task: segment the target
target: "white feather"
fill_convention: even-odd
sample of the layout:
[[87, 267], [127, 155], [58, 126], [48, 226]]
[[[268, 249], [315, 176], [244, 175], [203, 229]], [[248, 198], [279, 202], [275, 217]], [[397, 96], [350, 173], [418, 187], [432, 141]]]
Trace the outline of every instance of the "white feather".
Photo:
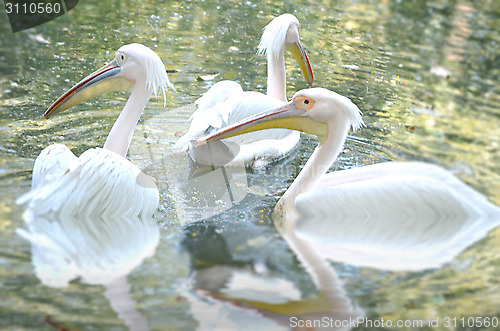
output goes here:
[[[175, 147], [180, 151], [187, 151], [190, 143], [204, 136], [211, 130], [215, 131], [253, 115], [257, 114], [268, 109], [283, 105], [285, 102], [257, 92], [243, 92], [239, 84], [232, 81], [222, 81], [217, 83], [199, 99], [195, 102], [199, 105], [191, 117], [192, 122], [188, 132], [177, 141]], [[261, 163], [265, 164], [269, 161], [282, 157], [292, 150], [297, 144], [300, 138], [300, 132], [284, 129], [271, 129], [253, 132], [226, 139], [226, 141], [238, 144], [240, 149], [235, 158], [225, 165], [234, 166]], [[201, 162], [201, 159], [196, 161]]]
[[206, 131], [210, 128], [223, 128], [228, 122], [229, 114], [233, 111], [231, 102], [226, 102], [232, 95], [240, 95], [243, 91], [240, 85], [233, 81], [220, 81], [214, 85], [198, 99], [195, 102], [197, 108], [190, 117], [191, 124], [188, 132], [181, 137], [175, 144], [175, 148], [180, 151], [187, 151], [189, 146], [190, 142], [204, 136]]
[[258, 47], [258, 55], [265, 55], [269, 57], [277, 58], [280, 54], [284, 47], [289, 27], [293, 24], [297, 25], [297, 29], [300, 25], [298, 19], [294, 16], [290, 14], [284, 14], [275, 18], [263, 29], [263, 33]]
[[120, 52], [124, 52], [131, 56], [142, 65], [146, 76], [146, 84], [148, 89], [156, 96], [160, 90], [163, 94], [165, 102], [166, 102], [165, 92], [167, 87], [176, 92], [176, 90], [172, 83], [169, 80], [164, 64], [155, 52], [142, 44], [132, 43], [121, 47], [117, 50]]
[[[422, 163], [412, 162], [408, 163], [384, 163], [379, 165], [363, 167], [363, 172], [340, 171], [324, 176], [319, 187], [312, 191], [299, 195], [294, 203], [300, 215], [296, 228], [296, 232], [321, 246], [321, 252], [327, 257], [352, 264], [395, 270], [414, 270], [441, 266], [453, 258], [464, 249], [485, 236], [487, 232], [500, 224], [500, 216], [498, 209], [477, 192], [466, 186], [442, 168]], [[431, 175], [428, 170], [434, 170]]]
[[33, 169], [32, 189], [46, 185], [65, 173], [74, 166], [78, 159], [69, 149], [68, 147], [62, 144], [55, 144], [46, 148], [40, 153], [35, 162]]
[[[17, 204], [24, 204], [29, 208], [35, 210], [39, 214], [57, 213], [62, 215], [73, 216], [80, 215], [84, 216], [109, 215], [152, 215], [156, 209], [159, 199], [159, 194], [153, 179], [144, 174], [141, 170], [129, 161], [113, 152], [104, 149], [96, 148], [85, 152], [75, 161], [71, 165], [62, 175], [52, 177], [47, 185], [38, 186], [18, 199]], [[47, 165], [46, 158], [52, 156], [50, 152], [54, 146], [48, 146], [49, 152], [43, 151], [35, 163]], [[53, 168], [46, 167], [44, 172], [34, 175], [33, 182], [43, 182], [46, 173], [52, 173]]]

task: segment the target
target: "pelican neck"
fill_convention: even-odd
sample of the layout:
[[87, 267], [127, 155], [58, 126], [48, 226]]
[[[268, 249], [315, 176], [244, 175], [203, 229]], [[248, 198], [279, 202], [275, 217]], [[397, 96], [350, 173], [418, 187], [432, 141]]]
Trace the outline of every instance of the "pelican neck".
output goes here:
[[110, 132], [104, 145], [104, 149], [112, 151], [124, 157], [126, 157], [136, 125], [152, 94], [152, 92], [147, 89], [145, 84], [136, 83], [129, 98], [120, 114], [114, 124]]
[[284, 49], [282, 48], [276, 57], [270, 52], [267, 56], [267, 95], [272, 97], [283, 101], [287, 101], [286, 96], [286, 75], [284, 55]]
[[350, 125], [346, 119], [329, 119], [326, 123], [328, 127], [328, 133], [326, 139], [316, 147], [313, 153], [302, 170], [292, 184], [283, 197], [283, 199], [294, 201], [298, 195], [315, 189], [320, 181], [322, 176], [326, 174], [330, 167], [335, 161], [342, 150], [345, 141], [350, 127]]

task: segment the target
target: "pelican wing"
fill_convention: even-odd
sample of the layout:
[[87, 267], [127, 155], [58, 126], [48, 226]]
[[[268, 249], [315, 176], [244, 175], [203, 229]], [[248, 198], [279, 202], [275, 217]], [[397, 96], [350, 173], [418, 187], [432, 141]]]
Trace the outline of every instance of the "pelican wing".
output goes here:
[[[178, 140], [175, 147], [180, 150], [187, 149], [190, 142], [204, 136], [209, 133], [235, 123], [248, 117], [269, 109], [282, 105], [284, 102], [257, 92], [244, 92], [239, 84], [232, 81], [221, 81], [216, 84], [201, 97], [196, 100], [197, 110], [190, 116], [191, 126], [187, 133]], [[291, 130], [277, 129], [272, 129], [259, 132], [246, 134], [233, 139], [236, 142], [245, 143], [261, 139], [279, 139], [286, 136]]]
[[[231, 105], [231, 111], [229, 114], [227, 123], [224, 124], [224, 126], [230, 125], [267, 110], [272, 109], [284, 105], [285, 102], [257, 92], [244, 92], [239, 95], [237, 95], [229, 100]], [[252, 142], [257, 140], [270, 139], [281, 139], [294, 131], [285, 129], [269, 129], [252, 132], [229, 138], [228, 140], [241, 144]]]
[[342, 171], [337, 171], [330, 173], [323, 177], [318, 186], [319, 188], [336, 186], [341, 184], [378, 178], [389, 178], [393, 176], [411, 176], [431, 178], [444, 184], [460, 195], [465, 197], [469, 200], [473, 200], [473, 205], [478, 205], [487, 203], [487, 198], [462, 182], [448, 171], [439, 166], [428, 163], [420, 162], [386, 162]]
[[232, 112], [231, 103], [225, 102], [233, 96], [243, 93], [241, 86], [237, 83], [232, 81], [220, 81], [213, 86], [205, 93], [201, 97], [195, 101], [197, 108], [190, 117], [191, 124], [188, 132], [181, 137], [175, 144], [175, 149], [187, 151], [190, 142], [204, 136], [206, 131], [211, 128], [219, 128], [224, 126], [228, 121], [229, 114]]
[[48, 184], [68, 171], [78, 163], [78, 158], [72, 153], [68, 147], [62, 144], [54, 144], [44, 148], [35, 161], [33, 169], [32, 180], [32, 189]]
[[[224, 141], [238, 145], [239, 151], [232, 161], [226, 164], [230, 166], [251, 165], [255, 168], [261, 167], [273, 160], [279, 159], [293, 150], [300, 140], [300, 132], [286, 129], [266, 129], [247, 133], [225, 139]], [[257, 92], [244, 92], [230, 98], [226, 104], [230, 104], [231, 111], [229, 114], [227, 123], [224, 123], [224, 126], [230, 125], [267, 110], [283, 105], [283, 101], [268, 96]], [[222, 128], [213, 128], [214, 131]], [[206, 131], [205, 134], [212, 132]]]
[[[282, 101], [257, 92], [243, 92], [240, 85], [231, 81], [221, 81], [216, 84], [196, 102], [199, 108], [190, 116], [191, 125], [187, 133], [180, 138], [175, 145], [176, 149], [182, 151], [188, 150], [190, 143], [212, 132], [269, 109], [284, 105]], [[295, 147], [300, 138], [300, 134], [295, 131], [284, 129], [271, 129], [248, 133], [226, 139], [239, 145], [239, 152], [235, 159], [227, 165], [243, 165], [248, 164], [260, 158], [276, 158], [286, 154]]]
[[[42, 179], [37, 180], [45, 185], [38, 185], [29, 192], [18, 199], [16, 203], [25, 204], [39, 214], [56, 213], [63, 215], [110, 215], [114, 214], [127, 215], [152, 215], [156, 208], [159, 198], [158, 190], [152, 178], [146, 175], [132, 163], [119, 155], [107, 150], [98, 148], [85, 151], [63, 174], [56, 176], [51, 176], [50, 180]], [[44, 169], [42, 164], [39, 169]], [[48, 167], [52, 169], [56, 167]]]
[[[300, 216], [297, 227], [297, 233], [318, 243], [325, 257], [352, 264], [397, 270], [402, 269], [417, 269], [437, 267], [450, 260], [467, 247], [484, 236], [500, 223], [500, 212], [493, 205], [441, 168], [417, 163], [409, 163], [400, 167], [395, 162], [393, 166], [375, 167], [363, 171], [349, 170], [326, 175], [319, 188], [301, 195], [297, 197], [295, 204]], [[408, 174], [403, 174], [412, 167], [416, 168]], [[327, 183], [336, 185], [327, 187]]]

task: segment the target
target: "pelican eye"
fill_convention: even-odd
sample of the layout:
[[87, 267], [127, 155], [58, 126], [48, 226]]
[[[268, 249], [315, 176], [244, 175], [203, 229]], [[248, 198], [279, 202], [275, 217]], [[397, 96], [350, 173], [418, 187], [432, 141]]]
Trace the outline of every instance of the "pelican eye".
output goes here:
[[310, 98], [305, 96], [299, 95], [300, 96], [295, 96], [293, 99], [293, 101], [297, 108], [302, 109], [308, 111], [314, 106], [315, 102], [314, 100]]
[[124, 53], [120, 52], [117, 52], [115, 59], [116, 63], [120, 66], [121, 66], [126, 62], [127, 58], [127, 57]]

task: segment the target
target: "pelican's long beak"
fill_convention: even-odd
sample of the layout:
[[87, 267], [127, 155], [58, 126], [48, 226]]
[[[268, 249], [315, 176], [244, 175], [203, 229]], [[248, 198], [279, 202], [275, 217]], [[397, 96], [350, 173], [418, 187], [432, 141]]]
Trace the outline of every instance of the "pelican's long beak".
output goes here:
[[286, 50], [290, 52], [296, 61], [299, 66], [304, 77], [308, 83], [311, 88], [314, 80], [312, 69], [306, 53], [302, 46], [300, 42], [297, 42], [293, 44], [286, 44]]
[[[219, 130], [205, 137], [198, 140], [194, 145], [197, 147], [208, 142], [260, 130], [275, 128], [280, 128], [296, 130], [308, 133], [313, 133], [319, 135], [327, 128], [325, 124], [313, 120], [308, 116], [304, 116], [307, 112], [306, 110], [298, 109], [293, 101], [280, 107], [269, 110], [243, 120], [232, 125]], [[314, 126], [314, 133], [312, 129]]]
[[94, 97], [108, 92], [117, 91], [127, 91], [133, 86], [134, 82], [120, 75], [121, 68], [117, 65], [115, 59], [113, 61], [94, 72], [82, 80], [66, 92], [51, 105], [43, 115], [47, 119], [56, 114], [70, 108], [75, 105]]

